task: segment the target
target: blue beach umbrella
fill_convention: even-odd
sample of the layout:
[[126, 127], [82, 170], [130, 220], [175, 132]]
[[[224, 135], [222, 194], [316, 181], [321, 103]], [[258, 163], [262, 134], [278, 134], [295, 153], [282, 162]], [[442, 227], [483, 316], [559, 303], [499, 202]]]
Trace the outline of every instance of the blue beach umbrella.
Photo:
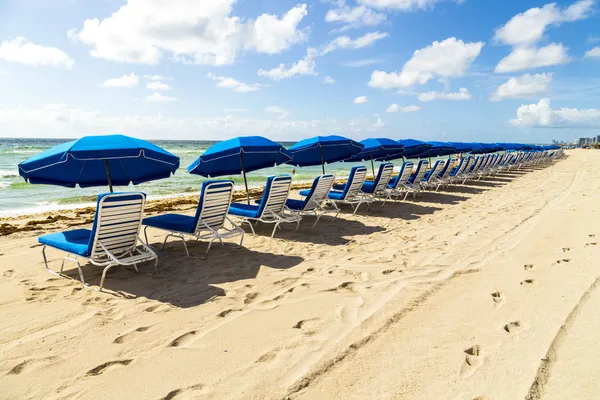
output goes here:
[[371, 160], [373, 175], [375, 175], [374, 168], [374, 164], [373, 160], [389, 160], [401, 157], [404, 148], [403, 145], [391, 139], [383, 138], [370, 138], [360, 141], [364, 148], [347, 161], [362, 161], [369, 158]]
[[402, 140], [398, 140], [398, 143], [402, 144], [404, 148], [402, 156], [408, 158], [413, 158], [418, 157], [424, 154], [433, 147], [432, 145], [422, 141], [413, 139], [404, 139]]
[[136, 184], [169, 177], [179, 166], [179, 158], [158, 146], [143, 140], [121, 135], [107, 135], [103, 136], [86, 136], [74, 141], [67, 142], [44, 151], [19, 164], [19, 174], [28, 182], [34, 184], [49, 184], [73, 188], [78, 185], [83, 188], [87, 187], [108, 186], [113, 192], [113, 186], [125, 186], [131, 183]]
[[335, 135], [328, 136], [318, 136], [303, 140], [295, 144], [288, 149], [292, 156], [292, 160], [288, 163], [300, 167], [306, 166], [321, 165], [323, 173], [325, 173], [324, 164], [345, 160], [360, 152], [364, 147], [364, 145], [351, 139]]
[[457, 148], [453, 145], [446, 142], [442, 142], [432, 141], [426, 143], [433, 145], [426, 154], [430, 157], [434, 157], [454, 154], [457, 153]]
[[475, 152], [482, 149], [482, 148], [479, 144], [475, 143], [455, 142], [448, 142], [455, 147], [458, 152], [464, 153]]
[[248, 205], [250, 202], [246, 173], [272, 166], [289, 162], [292, 158], [291, 154], [281, 145], [266, 138], [259, 136], [247, 136], [245, 137], [238, 137], [215, 144], [208, 149], [188, 167], [188, 172], [206, 177], [214, 177], [237, 174], [243, 174], [247, 195]]

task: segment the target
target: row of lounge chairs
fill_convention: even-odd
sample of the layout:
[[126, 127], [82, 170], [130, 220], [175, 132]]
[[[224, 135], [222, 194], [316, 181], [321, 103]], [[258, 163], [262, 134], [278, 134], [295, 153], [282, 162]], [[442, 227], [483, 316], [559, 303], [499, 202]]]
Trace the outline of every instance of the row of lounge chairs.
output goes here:
[[[43, 235], [37, 239], [44, 245], [42, 252], [46, 270], [62, 276], [65, 261], [75, 262], [81, 282], [86, 285], [80, 263], [71, 255], [86, 259], [94, 265], [104, 267], [99, 287], [102, 291], [107, 271], [118, 265], [133, 266], [136, 271], [139, 263], [153, 261], [156, 273], [158, 257], [155, 251], [148, 245], [147, 228], [152, 227], [166, 232], [161, 251], [170, 237], [181, 239], [187, 255], [190, 255], [186, 242], [187, 237], [209, 241], [204, 259], [207, 255], [213, 243], [218, 240], [222, 245], [224, 239], [239, 238], [239, 246], [242, 246], [245, 233], [241, 226], [247, 224], [254, 234], [254, 223], [273, 224], [272, 238], [283, 223], [295, 223], [297, 229], [303, 217], [316, 216], [313, 228], [322, 216], [331, 214], [335, 220], [340, 211], [339, 205], [350, 204], [355, 214], [363, 203], [369, 207], [377, 201], [384, 205], [387, 201], [410, 195], [416, 196], [427, 190], [437, 190], [441, 187], [456, 184], [461, 184], [503, 172], [549, 162], [563, 152], [542, 152], [532, 153], [519, 152], [510, 154], [497, 154], [436, 161], [430, 170], [428, 160], [421, 160], [415, 165], [411, 162], [403, 163], [397, 176], [393, 178], [394, 166], [390, 163], [382, 163], [373, 181], [366, 181], [367, 169], [363, 165], [352, 168], [345, 184], [335, 184], [335, 175], [325, 174], [315, 179], [310, 189], [299, 191], [300, 199], [289, 199], [292, 178], [288, 175], [272, 176], [267, 179], [262, 198], [253, 204], [231, 202], [235, 184], [229, 180], [213, 180], [203, 182], [195, 215], [166, 214], [144, 218], [143, 213], [146, 196], [142, 193], [110, 193], [99, 195], [92, 229], [80, 229]], [[67, 252], [68, 256], [63, 258], [60, 271], [56, 273], [49, 268], [46, 253], [47, 246]], [[145, 240], [141, 239], [140, 232], [143, 225]]]

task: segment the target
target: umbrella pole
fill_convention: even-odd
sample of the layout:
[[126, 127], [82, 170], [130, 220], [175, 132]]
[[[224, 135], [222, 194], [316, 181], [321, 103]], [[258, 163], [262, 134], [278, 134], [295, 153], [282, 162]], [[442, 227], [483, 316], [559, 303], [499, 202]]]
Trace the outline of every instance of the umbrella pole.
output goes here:
[[373, 177], [375, 180], [374, 164], [373, 158], [372, 156], [372, 152], [371, 155], [371, 159], [372, 169]]
[[240, 151], [240, 159], [243, 175], [244, 181], [247, 197], [247, 204], [250, 205], [250, 200], [248, 187], [246, 173], [243, 161], [242, 151]]
[[107, 159], [104, 160], [106, 172], [109, 188], [111, 193], [113, 193], [113, 187], [110, 172], [109, 164]]
[[319, 146], [320, 150], [321, 161], [322, 167], [322, 173], [325, 174], [324, 163], [323, 153], [323, 149], [322, 146]]

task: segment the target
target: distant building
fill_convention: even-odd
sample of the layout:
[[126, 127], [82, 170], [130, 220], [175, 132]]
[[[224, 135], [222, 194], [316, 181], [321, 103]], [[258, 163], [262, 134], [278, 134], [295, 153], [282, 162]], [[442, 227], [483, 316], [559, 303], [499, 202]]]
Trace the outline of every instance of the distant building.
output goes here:
[[587, 142], [587, 138], [579, 138], [578, 145], [580, 147], [586, 146]]

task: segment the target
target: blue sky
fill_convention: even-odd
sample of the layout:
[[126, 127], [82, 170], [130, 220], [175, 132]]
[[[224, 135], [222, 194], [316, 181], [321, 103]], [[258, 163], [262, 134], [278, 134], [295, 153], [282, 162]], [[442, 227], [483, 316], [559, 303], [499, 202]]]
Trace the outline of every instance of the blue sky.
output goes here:
[[66, 137], [117, 132], [153, 139], [220, 139], [241, 135], [259, 134], [278, 140], [294, 140], [321, 134], [341, 134], [355, 138], [382, 137], [458, 141], [510, 141], [541, 142], [600, 134], [600, 6], [593, 0], [566, 1], [402, 0], [289, 1], [285, 0], [145, 0], [1, 0], [0, 11], [0, 137]]

